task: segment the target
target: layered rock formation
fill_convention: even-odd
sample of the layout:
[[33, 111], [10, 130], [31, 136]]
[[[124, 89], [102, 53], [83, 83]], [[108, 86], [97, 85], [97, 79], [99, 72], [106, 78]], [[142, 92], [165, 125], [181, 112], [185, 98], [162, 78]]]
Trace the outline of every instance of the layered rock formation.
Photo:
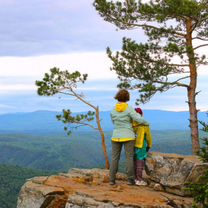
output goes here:
[[187, 196], [191, 194], [185, 190], [185, 184], [189, 182], [197, 182], [201, 176], [208, 167], [207, 163], [202, 164], [200, 160], [195, 156], [185, 156], [174, 154], [170, 154], [152, 153], [147, 159], [146, 164], [146, 168], [147, 178], [150, 186], [160, 190], [182, 196]]
[[126, 208], [134, 207], [143, 208], [168, 208], [172, 207], [177, 208], [181, 207], [185, 208], [191, 207], [192, 201], [192, 197], [185, 197], [186, 193], [183, 189], [185, 182], [198, 180], [199, 174], [199, 169], [201, 172], [205, 164], [203, 165], [194, 157], [186, 157], [178, 155], [154, 154], [147, 160], [147, 174], [146, 179], [150, 185], [146, 187], [130, 186], [126, 185], [126, 178], [125, 174], [117, 173], [117, 186], [109, 186], [109, 174], [108, 170], [94, 169], [71, 169], [68, 173], [64, 173], [54, 176], [33, 178], [27, 181], [22, 188], [19, 195], [17, 208], [75, 208], [88, 207], [111, 208], [117, 207]]

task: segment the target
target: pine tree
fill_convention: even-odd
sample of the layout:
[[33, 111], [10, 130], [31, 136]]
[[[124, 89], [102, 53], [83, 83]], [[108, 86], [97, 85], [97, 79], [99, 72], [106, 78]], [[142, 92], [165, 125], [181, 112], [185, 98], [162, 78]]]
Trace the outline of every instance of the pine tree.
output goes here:
[[[70, 135], [73, 129], [82, 126], [88, 126], [94, 130], [99, 131], [101, 137], [102, 143], [102, 147], [106, 163], [106, 169], [109, 169], [109, 161], [105, 141], [105, 137], [104, 132], [101, 126], [100, 118], [100, 114], [99, 107], [94, 105], [87, 101], [83, 94], [77, 93], [77, 85], [81, 83], [84, 84], [87, 79], [87, 74], [81, 74], [77, 71], [70, 73], [68, 70], [62, 71], [58, 68], [54, 67], [55, 68], [50, 69], [50, 73], [45, 73], [44, 78], [40, 81], [35, 81], [38, 88], [37, 93], [41, 96], [52, 96], [56, 94], [60, 94], [72, 97], [83, 103], [92, 109], [92, 111], [89, 111], [85, 114], [81, 113], [73, 115], [70, 109], [64, 109], [61, 115], [57, 115], [57, 119], [65, 124], [64, 130]], [[96, 125], [91, 124], [91, 121], [95, 119], [96, 121]]]
[[158, 92], [163, 92], [176, 87], [184, 87], [187, 91], [188, 102], [190, 117], [190, 123], [193, 153], [196, 155], [200, 148], [199, 139], [197, 110], [196, 103], [196, 95], [199, 93], [196, 91], [197, 83], [197, 70], [200, 65], [204, 65], [208, 63], [206, 56], [198, 54], [198, 49], [208, 46], [208, 17], [208, 0], [151, 0], [144, 3], [140, 0], [109, 1], [105, 0], [94, 0], [94, 6], [104, 20], [116, 25], [117, 28], [124, 30], [130, 30], [140, 28], [143, 30], [148, 39], [146, 43], [139, 43], [129, 38], [123, 38], [123, 46], [121, 51], [114, 53], [107, 47], [107, 53], [113, 64], [111, 70], [115, 71], [121, 81], [119, 87], [122, 87], [139, 90], [140, 96], [136, 103], [144, 103], [148, 101]]

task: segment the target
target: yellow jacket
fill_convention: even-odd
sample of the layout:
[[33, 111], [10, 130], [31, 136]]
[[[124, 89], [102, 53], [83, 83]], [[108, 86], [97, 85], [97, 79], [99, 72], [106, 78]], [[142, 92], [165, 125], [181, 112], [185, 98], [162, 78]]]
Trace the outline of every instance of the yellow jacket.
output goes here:
[[150, 128], [151, 127], [143, 125], [136, 123], [138, 122], [133, 122], [133, 126], [134, 130], [137, 135], [135, 142], [135, 147], [140, 148], [144, 147], [143, 146], [145, 135], [146, 133], [146, 136], [147, 146], [151, 148], [152, 146], [152, 137], [151, 133]]

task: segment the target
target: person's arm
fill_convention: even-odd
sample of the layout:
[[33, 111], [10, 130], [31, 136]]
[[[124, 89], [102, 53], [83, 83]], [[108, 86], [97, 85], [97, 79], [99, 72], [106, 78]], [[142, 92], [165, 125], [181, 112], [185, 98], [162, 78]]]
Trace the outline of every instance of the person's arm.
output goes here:
[[137, 122], [141, 124], [148, 125], [150, 124], [146, 121], [145, 120], [144, 118], [131, 107], [129, 107], [130, 109], [129, 110], [130, 116], [132, 119], [132, 120]]
[[112, 113], [111, 111], [110, 115], [112, 123], [114, 124], [114, 121], [112, 117]]
[[146, 126], [147, 140], [147, 145], [150, 149], [152, 146], [152, 137], [149, 125], [147, 128]]
[[140, 124], [138, 122], [134, 121], [133, 120], [132, 125], [133, 129], [135, 133], [136, 133]]

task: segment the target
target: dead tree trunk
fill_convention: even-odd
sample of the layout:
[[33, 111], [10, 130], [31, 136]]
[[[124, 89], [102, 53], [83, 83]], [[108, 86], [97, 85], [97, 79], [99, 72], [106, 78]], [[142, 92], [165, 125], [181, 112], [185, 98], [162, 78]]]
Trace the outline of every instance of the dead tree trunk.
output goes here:
[[106, 169], [109, 169], [110, 165], [109, 166], [109, 161], [108, 157], [107, 150], [105, 142], [105, 136], [100, 123], [99, 107], [97, 107], [96, 110], [96, 121], [99, 132], [101, 136], [102, 142], [102, 147], [105, 159], [106, 165]]

